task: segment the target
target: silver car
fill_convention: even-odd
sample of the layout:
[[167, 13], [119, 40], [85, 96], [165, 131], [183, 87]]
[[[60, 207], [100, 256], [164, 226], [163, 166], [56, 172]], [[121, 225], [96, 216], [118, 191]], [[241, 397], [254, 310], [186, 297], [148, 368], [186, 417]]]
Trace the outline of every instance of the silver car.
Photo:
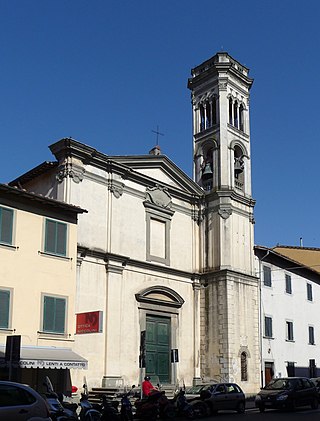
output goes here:
[[30, 387], [22, 384], [8, 381], [0, 381], [0, 420], [11, 421], [52, 421], [49, 412], [46, 402], [40, 395], [40, 394]]

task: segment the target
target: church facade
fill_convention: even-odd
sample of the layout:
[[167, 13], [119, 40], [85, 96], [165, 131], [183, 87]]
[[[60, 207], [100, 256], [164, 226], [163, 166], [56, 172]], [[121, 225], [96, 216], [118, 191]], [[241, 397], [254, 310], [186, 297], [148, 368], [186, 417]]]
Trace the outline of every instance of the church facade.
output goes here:
[[[156, 147], [148, 155], [126, 156], [109, 156], [73, 139], [62, 139], [50, 146], [55, 161], [42, 164], [13, 181], [12, 185], [86, 209], [88, 213], [79, 215], [76, 299], [77, 326], [74, 347], [89, 363], [87, 378], [90, 387], [115, 383], [130, 384], [140, 382], [145, 372], [164, 384], [190, 384], [213, 379], [238, 382], [246, 392], [255, 392], [260, 388], [259, 331], [259, 283], [255, 274], [253, 248], [254, 201], [251, 195], [251, 168], [249, 114], [249, 93], [252, 83], [248, 69], [222, 51], [193, 70], [187, 85], [192, 95], [193, 125], [194, 176], [192, 180]], [[99, 319], [98, 329], [89, 331], [93, 315]], [[74, 372], [74, 381], [81, 385], [80, 373]]]

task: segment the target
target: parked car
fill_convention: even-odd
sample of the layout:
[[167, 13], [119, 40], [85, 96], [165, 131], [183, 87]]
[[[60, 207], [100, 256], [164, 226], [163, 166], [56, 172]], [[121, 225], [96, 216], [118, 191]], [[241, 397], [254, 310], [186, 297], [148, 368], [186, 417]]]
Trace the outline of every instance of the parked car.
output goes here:
[[186, 398], [188, 401], [201, 398], [201, 394], [202, 396], [206, 390], [207, 391], [211, 389], [214, 385], [215, 384], [209, 383], [205, 383], [207, 384], [202, 384], [189, 387], [188, 386], [185, 390], [185, 394]]
[[8, 381], [0, 381], [0, 419], [7, 421], [51, 421], [49, 411], [45, 401], [38, 392], [26, 385]]
[[320, 377], [315, 377], [317, 378], [310, 378], [310, 379], [315, 385], [318, 391], [319, 394], [320, 390]]
[[318, 397], [318, 393], [315, 385], [310, 379], [302, 377], [288, 377], [286, 378], [275, 378], [258, 393], [255, 399], [255, 405], [259, 408], [260, 412], [264, 412], [266, 408], [283, 409], [289, 409], [293, 410], [298, 407], [303, 406], [310, 405], [312, 409], [317, 409], [319, 404]]
[[202, 412], [203, 410], [203, 415], [211, 415], [221, 410], [233, 410], [239, 413], [245, 413], [245, 396], [240, 386], [234, 383], [218, 383], [216, 384], [211, 384], [210, 387], [204, 390], [200, 391], [201, 400], [193, 400], [191, 404], [199, 407], [201, 402], [205, 403], [207, 410], [206, 412], [202, 404], [201, 408]]

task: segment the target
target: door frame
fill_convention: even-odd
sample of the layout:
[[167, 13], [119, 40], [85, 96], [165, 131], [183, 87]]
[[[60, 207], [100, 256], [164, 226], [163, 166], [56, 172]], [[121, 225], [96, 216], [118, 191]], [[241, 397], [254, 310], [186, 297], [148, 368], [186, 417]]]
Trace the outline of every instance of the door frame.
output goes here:
[[[170, 319], [170, 323], [171, 327], [170, 332], [170, 340], [169, 359], [170, 367], [169, 371], [170, 383], [168, 384], [176, 384], [177, 378], [177, 371], [175, 365], [176, 363], [171, 363], [170, 357], [170, 353], [171, 349], [178, 348], [177, 336], [178, 326], [178, 314], [170, 313], [172, 314], [162, 311], [156, 311], [144, 309], [139, 308], [140, 327], [140, 331], [146, 330], [146, 326], [147, 316], [164, 317]], [[139, 338], [140, 336], [140, 332], [138, 332]], [[170, 309], [172, 313], [173, 309]], [[145, 375], [145, 371], [143, 375]]]

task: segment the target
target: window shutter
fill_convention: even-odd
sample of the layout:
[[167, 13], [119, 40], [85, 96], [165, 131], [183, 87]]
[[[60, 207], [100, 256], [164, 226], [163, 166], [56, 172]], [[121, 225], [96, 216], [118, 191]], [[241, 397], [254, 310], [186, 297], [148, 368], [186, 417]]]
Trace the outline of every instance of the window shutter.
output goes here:
[[54, 297], [50, 297], [46, 296], [44, 298], [44, 304], [43, 325], [43, 331], [48, 332], [54, 332], [54, 312], [55, 314], [54, 307], [55, 307], [54, 302]]
[[55, 309], [55, 332], [60, 333], [64, 333], [65, 331], [65, 310], [66, 304], [65, 299], [56, 298], [55, 301], [56, 304]]
[[0, 241], [7, 244], [12, 244], [13, 219], [13, 210], [11, 209], [4, 208], [0, 208]]
[[10, 300], [10, 291], [2, 290], [0, 290], [0, 328], [4, 328], [5, 329], [9, 328], [9, 320]]
[[47, 220], [46, 219], [45, 238], [45, 252], [48, 252], [55, 253], [55, 221]]
[[50, 253], [56, 254], [64, 256], [66, 255], [67, 230], [67, 224], [47, 219], [45, 227], [45, 252]]
[[54, 297], [46, 296], [44, 298], [44, 304], [43, 327], [43, 332], [64, 333], [65, 331], [65, 319], [66, 299]]
[[66, 224], [62, 223], [57, 223], [57, 248], [56, 252], [61, 255], [66, 255], [66, 240], [67, 228]]

